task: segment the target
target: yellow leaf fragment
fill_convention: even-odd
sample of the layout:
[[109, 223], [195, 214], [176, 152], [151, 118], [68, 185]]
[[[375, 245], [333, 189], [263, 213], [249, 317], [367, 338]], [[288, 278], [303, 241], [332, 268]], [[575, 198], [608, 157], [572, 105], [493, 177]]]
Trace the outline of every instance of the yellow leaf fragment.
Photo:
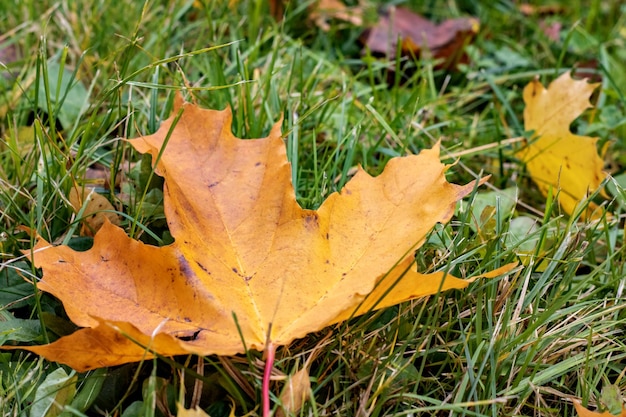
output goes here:
[[168, 357], [185, 353], [231, 355], [250, 349], [263, 350], [267, 343], [283, 345], [349, 317], [450, 288], [464, 288], [470, 282], [439, 273], [422, 275], [413, 270], [414, 253], [436, 223], [450, 221], [457, 201], [472, 191], [474, 183], [461, 186], [446, 182], [446, 166], [439, 161], [439, 145], [415, 155], [392, 159], [377, 178], [360, 169], [341, 191], [334, 193], [316, 210], [304, 210], [297, 204], [279, 123], [275, 125], [266, 139], [240, 140], [231, 133], [231, 110], [215, 111], [177, 102], [183, 111], [175, 126], [175, 117], [166, 120], [155, 134], [130, 141], [139, 152], [160, 156], [154, 170], [165, 178], [164, 209], [175, 243], [159, 248], [130, 239], [124, 230], [106, 221], [95, 236], [92, 249], [80, 252], [40, 240], [32, 252], [31, 261], [44, 272], [38, 288], [60, 298], [71, 321], [84, 328], [45, 346], [23, 347], [81, 371], [141, 360], [154, 352]]
[[177, 408], [177, 417], [210, 417], [205, 411], [198, 407], [196, 407], [192, 409], [187, 409], [180, 403], [178, 403]]
[[[526, 106], [524, 113], [525, 130], [535, 132], [530, 144], [517, 152], [517, 156], [526, 164], [528, 172], [543, 194], [547, 196], [550, 189], [559, 189], [559, 203], [565, 212], [572, 214], [579, 202], [585, 199], [588, 194], [598, 189], [606, 175], [602, 170], [604, 163], [597, 150], [596, 144], [597, 138], [575, 135], [570, 130], [571, 123], [586, 109], [592, 107], [588, 99], [598, 84], [591, 84], [583, 80], [573, 80], [569, 73], [564, 73], [546, 88], [537, 80], [533, 80], [525, 87], [523, 95]], [[590, 203], [587, 212], [587, 218], [597, 209], [597, 205]]]

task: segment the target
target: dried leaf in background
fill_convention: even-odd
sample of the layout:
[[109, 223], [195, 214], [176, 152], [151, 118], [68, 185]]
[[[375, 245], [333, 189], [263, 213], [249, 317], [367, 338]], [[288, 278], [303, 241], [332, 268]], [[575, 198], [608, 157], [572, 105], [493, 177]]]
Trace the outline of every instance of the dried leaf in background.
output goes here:
[[80, 218], [82, 223], [81, 232], [81, 236], [94, 236], [97, 231], [103, 226], [106, 221], [119, 226], [120, 221], [119, 216], [115, 213], [115, 209], [107, 198], [97, 193], [94, 189], [90, 188], [82, 187], [80, 191], [73, 187], [68, 197], [71, 204], [76, 214], [80, 214]]
[[309, 11], [309, 16], [319, 28], [325, 31], [330, 30], [330, 25], [328, 24], [328, 20], [335, 19], [348, 22], [355, 26], [362, 26], [363, 22], [363, 8], [360, 6], [347, 6], [339, 0], [318, 0], [311, 5]]
[[365, 45], [372, 53], [395, 57], [397, 48], [401, 48], [403, 54], [410, 55], [421, 55], [428, 54], [436, 60], [442, 60], [440, 67], [452, 68], [465, 60], [464, 48], [479, 31], [480, 23], [477, 18], [463, 18], [449, 19], [436, 24], [404, 7], [391, 7], [380, 14], [379, 22], [364, 34], [363, 39]]

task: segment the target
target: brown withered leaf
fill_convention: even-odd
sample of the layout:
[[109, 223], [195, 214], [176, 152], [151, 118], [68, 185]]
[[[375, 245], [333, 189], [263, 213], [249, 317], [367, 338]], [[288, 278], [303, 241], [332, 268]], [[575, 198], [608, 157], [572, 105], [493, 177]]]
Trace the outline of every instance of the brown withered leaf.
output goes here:
[[[330, 195], [317, 210], [302, 209], [296, 201], [285, 147], [278, 122], [265, 139], [240, 140], [231, 133], [231, 111], [206, 110], [180, 102], [175, 113], [182, 111], [180, 119], [169, 117], [155, 134], [130, 141], [138, 151], [160, 157], [154, 170], [165, 178], [164, 206], [174, 244], [156, 248], [129, 238], [124, 230], [107, 222], [95, 236], [92, 249], [79, 253], [66, 246], [53, 246], [41, 239], [27, 255], [44, 273], [37, 287], [60, 298], [70, 319], [83, 328], [48, 345], [24, 347], [51, 360], [62, 362], [80, 371], [135, 361], [156, 353], [167, 356], [185, 353], [231, 355], [250, 349], [263, 350], [268, 346], [283, 345], [354, 315], [450, 288], [464, 288], [471, 282], [442, 273], [420, 274], [415, 269], [414, 252], [437, 222], [447, 222], [453, 214], [456, 202], [475, 187], [474, 182], [462, 187], [445, 181], [446, 166], [439, 161], [439, 146], [416, 155], [392, 159], [377, 178], [360, 169], [341, 191]], [[511, 271], [513, 264], [484, 275], [493, 276]]]
[[292, 415], [297, 415], [306, 400], [310, 398], [311, 392], [310, 377], [307, 364], [303, 368], [288, 377], [282, 392], [281, 393], [279, 399], [279, 407], [275, 415], [277, 417], [286, 417]]
[[546, 37], [552, 41], [557, 42], [560, 40], [560, 36], [562, 25], [560, 22], [549, 22], [542, 20], [539, 24], [540, 29], [542, 30]]
[[113, 206], [106, 197], [97, 193], [93, 188], [81, 187], [80, 190], [73, 187], [70, 191], [68, 198], [76, 214], [79, 215], [82, 225], [80, 234], [83, 236], [93, 236], [103, 226], [106, 221], [116, 225], [120, 224], [120, 219]]
[[363, 39], [364, 44], [372, 53], [395, 57], [397, 48], [401, 48], [403, 55], [422, 55], [426, 53], [436, 60], [442, 60], [441, 67], [451, 68], [465, 59], [464, 48], [479, 31], [480, 23], [477, 18], [459, 18], [446, 20], [438, 25], [404, 7], [392, 7], [381, 13], [378, 24], [365, 32]]

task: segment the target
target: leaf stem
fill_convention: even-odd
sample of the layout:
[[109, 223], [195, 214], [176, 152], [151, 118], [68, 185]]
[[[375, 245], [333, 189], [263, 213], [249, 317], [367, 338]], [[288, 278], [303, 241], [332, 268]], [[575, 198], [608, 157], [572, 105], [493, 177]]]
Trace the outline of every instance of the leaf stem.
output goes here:
[[271, 373], [273, 366], [275, 358], [276, 347], [271, 341], [266, 344], [266, 350], [267, 356], [265, 366], [263, 379], [262, 384], [262, 406], [263, 410], [262, 417], [270, 417], [270, 401], [269, 388]]

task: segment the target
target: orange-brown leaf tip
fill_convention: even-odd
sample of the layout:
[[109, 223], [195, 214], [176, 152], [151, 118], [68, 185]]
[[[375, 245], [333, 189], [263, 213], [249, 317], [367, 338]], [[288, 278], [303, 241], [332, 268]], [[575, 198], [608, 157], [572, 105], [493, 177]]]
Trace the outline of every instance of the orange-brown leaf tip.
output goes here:
[[391, 306], [409, 300], [434, 294], [453, 289], [463, 289], [478, 278], [493, 278], [510, 273], [517, 267], [519, 263], [511, 263], [489, 272], [484, 273], [468, 279], [460, 279], [444, 271], [427, 274], [422, 274], [416, 271], [416, 265], [412, 257], [408, 257], [388, 273], [380, 278], [374, 290], [355, 301], [354, 305], [340, 313], [335, 319], [335, 323], [375, 310]]
[[133, 326], [127, 323], [106, 322], [98, 318], [94, 318], [96, 323], [95, 327], [81, 329], [50, 344], [37, 346], [2, 346], [1, 349], [22, 349], [30, 351], [52, 361], [63, 363], [80, 372], [84, 372], [94, 369], [149, 359], [155, 356], [152, 352], [157, 352], [162, 355], [170, 356], [188, 353], [187, 349], [181, 347], [179, 341], [170, 335], [162, 333], [153, 337], [146, 335]]
[[182, 94], [182, 91], [177, 91], [174, 95], [172, 110], [172, 114], [177, 114], [180, 109], [184, 106], [185, 102], [184, 98]]
[[622, 410], [620, 414], [612, 414], [608, 411], [601, 412], [597, 412], [591, 411], [582, 406], [579, 400], [573, 400], [574, 406], [579, 417], [626, 417], [626, 406], [623, 406]]
[[278, 137], [282, 138], [282, 127], [284, 120], [284, 114], [281, 113], [280, 117], [279, 118], [275, 124], [273, 125], [271, 130], [269, 134], [269, 137]]

